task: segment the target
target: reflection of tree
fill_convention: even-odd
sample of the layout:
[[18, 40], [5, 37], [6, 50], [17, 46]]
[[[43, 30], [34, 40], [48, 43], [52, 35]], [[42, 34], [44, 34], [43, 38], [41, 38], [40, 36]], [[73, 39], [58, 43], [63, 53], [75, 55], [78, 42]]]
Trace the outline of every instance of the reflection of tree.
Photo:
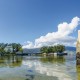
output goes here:
[[53, 63], [57, 62], [60, 63], [64, 63], [65, 61], [64, 56], [56, 56], [58, 57], [51, 56], [53, 57], [49, 56], [51, 57], [45, 57], [44, 59], [44, 57], [40, 59], [42, 62], [49, 62]]
[[8, 65], [11, 67], [21, 66], [22, 62], [22, 57], [20, 56], [12, 56], [12, 59], [10, 60], [12, 60], [10, 64]]
[[21, 66], [22, 62], [22, 56], [0, 56], [0, 66], [7, 66], [12, 67]]
[[76, 80], [80, 80], [80, 65], [79, 65], [75, 68], [77, 68], [77, 77], [78, 79]]
[[3, 56], [0, 56], [0, 67], [6, 66], [7, 65], [3, 63], [5, 63], [5, 60]]

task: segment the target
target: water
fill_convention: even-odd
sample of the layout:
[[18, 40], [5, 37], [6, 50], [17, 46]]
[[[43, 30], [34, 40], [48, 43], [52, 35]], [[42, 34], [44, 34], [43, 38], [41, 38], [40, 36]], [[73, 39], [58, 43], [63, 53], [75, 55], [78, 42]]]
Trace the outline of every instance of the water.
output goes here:
[[80, 80], [79, 75], [80, 77], [79, 71], [80, 73], [80, 69], [79, 65], [76, 69], [76, 58], [75, 53], [71, 52], [70, 51], [69, 55], [65, 56], [61, 56], [49, 57], [43, 56], [45, 57], [37, 56], [6, 56], [0, 57], [0, 80]]

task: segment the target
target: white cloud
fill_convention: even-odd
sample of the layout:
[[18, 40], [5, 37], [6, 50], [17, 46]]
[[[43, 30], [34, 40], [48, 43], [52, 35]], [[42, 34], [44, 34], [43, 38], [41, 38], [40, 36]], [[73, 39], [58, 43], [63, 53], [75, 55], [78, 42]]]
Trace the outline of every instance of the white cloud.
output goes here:
[[32, 42], [28, 41], [27, 40], [27, 45], [23, 46], [23, 48], [33, 48], [34, 46]]
[[45, 36], [41, 36], [40, 38], [36, 39], [35, 40], [34, 45], [33, 42], [28, 41], [26, 45], [23, 46], [23, 48], [36, 48], [44, 46], [48, 46], [58, 44], [63, 44], [69, 46], [74, 46], [76, 39], [75, 37], [69, 36], [72, 32], [73, 34], [73, 30], [74, 32], [79, 24], [80, 20], [80, 18], [76, 17], [74, 17], [71, 21], [71, 23], [64, 22], [59, 24], [58, 27], [58, 31], [46, 34]]

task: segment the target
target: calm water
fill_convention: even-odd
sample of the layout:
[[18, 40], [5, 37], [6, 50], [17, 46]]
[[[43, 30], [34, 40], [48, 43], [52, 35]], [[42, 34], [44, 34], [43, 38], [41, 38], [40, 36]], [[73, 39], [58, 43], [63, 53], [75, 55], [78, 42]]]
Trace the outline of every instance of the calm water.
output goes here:
[[49, 57], [43, 56], [45, 57], [37, 56], [22, 56], [24, 57], [20, 56], [10, 56], [0, 57], [0, 80], [80, 80], [79, 78], [80, 74], [79, 75], [80, 69], [79, 65], [76, 69], [76, 62], [75, 53], [71, 52], [70, 52], [68, 56], [61, 56]]

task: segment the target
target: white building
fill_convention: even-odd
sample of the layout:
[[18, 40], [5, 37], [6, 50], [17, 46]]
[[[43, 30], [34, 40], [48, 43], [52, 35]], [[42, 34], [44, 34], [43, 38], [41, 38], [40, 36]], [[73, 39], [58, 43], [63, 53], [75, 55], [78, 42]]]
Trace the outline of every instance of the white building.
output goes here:
[[13, 50], [12, 46], [6, 46], [4, 50], [6, 51], [4, 52], [11, 52], [12, 54]]

